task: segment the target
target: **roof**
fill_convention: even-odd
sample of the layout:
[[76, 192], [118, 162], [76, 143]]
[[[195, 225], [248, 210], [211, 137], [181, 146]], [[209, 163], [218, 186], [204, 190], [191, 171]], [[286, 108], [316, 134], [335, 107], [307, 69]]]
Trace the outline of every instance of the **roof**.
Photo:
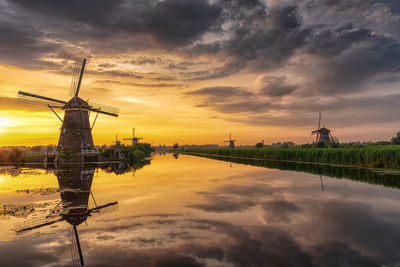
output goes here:
[[65, 109], [74, 108], [90, 108], [89, 104], [84, 100], [79, 97], [74, 97], [66, 103], [63, 108]]

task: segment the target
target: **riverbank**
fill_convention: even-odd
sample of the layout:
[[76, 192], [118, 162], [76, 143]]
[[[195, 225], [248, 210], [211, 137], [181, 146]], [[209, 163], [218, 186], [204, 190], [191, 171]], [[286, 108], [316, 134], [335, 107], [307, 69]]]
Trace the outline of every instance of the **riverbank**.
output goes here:
[[256, 159], [291, 162], [312, 163], [332, 164], [350, 166], [355, 166], [373, 168], [380, 168], [400, 170], [400, 146], [373, 146], [375, 147], [355, 148], [270, 148], [265, 148], [243, 149], [238, 148], [232, 149], [225, 148], [211, 149], [196, 149], [178, 150], [175, 152], [220, 156], [226, 156], [245, 159]]

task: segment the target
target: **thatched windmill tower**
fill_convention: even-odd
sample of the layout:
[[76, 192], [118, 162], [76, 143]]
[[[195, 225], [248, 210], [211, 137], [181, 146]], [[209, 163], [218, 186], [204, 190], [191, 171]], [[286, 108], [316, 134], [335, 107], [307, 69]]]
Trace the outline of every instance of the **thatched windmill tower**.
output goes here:
[[[118, 109], [116, 108], [98, 104], [84, 100], [78, 96], [83, 76], [86, 63], [86, 59], [76, 62], [70, 92], [72, 97], [68, 102], [61, 100], [39, 95], [18, 91], [18, 97], [22, 100], [47, 105], [62, 122], [61, 132], [59, 138], [57, 152], [62, 154], [65, 153], [89, 153], [94, 151], [94, 145], [92, 135], [92, 130], [97, 119], [99, 113], [111, 116], [118, 117]], [[95, 112], [97, 113], [92, 125], [90, 125], [89, 116], [89, 112]], [[64, 120], [53, 110], [56, 108], [64, 110]]]
[[229, 142], [229, 148], [235, 148], [235, 146], [234, 142], [238, 140], [234, 139], [234, 141], [231, 136], [231, 132], [229, 135], [229, 140], [223, 141], [225, 142]]
[[[111, 202], [104, 205], [97, 206], [97, 203], [91, 191], [91, 187], [94, 174], [94, 168], [89, 169], [59, 170], [55, 171], [58, 181], [61, 199], [57, 205], [47, 216], [40, 218], [34, 218], [14, 225], [14, 231], [17, 233], [22, 233], [28, 231], [55, 224], [62, 221], [66, 222], [70, 225], [69, 230], [69, 235], [73, 266], [84, 265], [84, 261], [77, 227], [88, 220], [88, 218], [114, 211], [118, 209], [118, 202]], [[95, 207], [89, 208], [89, 199], [91, 195]]]
[[318, 126], [317, 130], [312, 131], [312, 135], [316, 134], [316, 143], [322, 142], [327, 143], [333, 140], [333, 138], [330, 130], [324, 127], [320, 128], [321, 118], [321, 113], [319, 113], [319, 117]]
[[132, 146], [138, 143], [140, 139], [144, 139], [141, 137], [135, 137], [135, 128], [133, 128], [133, 131], [132, 138], [125, 138], [122, 140], [127, 140], [131, 141], [131, 144]]

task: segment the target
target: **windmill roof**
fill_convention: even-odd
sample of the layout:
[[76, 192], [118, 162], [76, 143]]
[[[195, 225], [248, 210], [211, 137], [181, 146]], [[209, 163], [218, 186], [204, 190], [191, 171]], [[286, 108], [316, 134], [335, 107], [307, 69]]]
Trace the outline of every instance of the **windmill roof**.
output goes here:
[[64, 109], [73, 108], [90, 108], [89, 104], [84, 100], [79, 97], [73, 97], [72, 99], [67, 102], [64, 106]]

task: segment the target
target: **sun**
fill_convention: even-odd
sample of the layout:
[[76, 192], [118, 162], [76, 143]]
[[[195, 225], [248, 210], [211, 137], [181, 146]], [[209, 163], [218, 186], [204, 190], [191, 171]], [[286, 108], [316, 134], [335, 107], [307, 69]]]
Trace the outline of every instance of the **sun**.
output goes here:
[[7, 117], [0, 117], [0, 133], [4, 132], [4, 130], [5, 128], [13, 126], [15, 124], [13, 120], [11, 118]]

